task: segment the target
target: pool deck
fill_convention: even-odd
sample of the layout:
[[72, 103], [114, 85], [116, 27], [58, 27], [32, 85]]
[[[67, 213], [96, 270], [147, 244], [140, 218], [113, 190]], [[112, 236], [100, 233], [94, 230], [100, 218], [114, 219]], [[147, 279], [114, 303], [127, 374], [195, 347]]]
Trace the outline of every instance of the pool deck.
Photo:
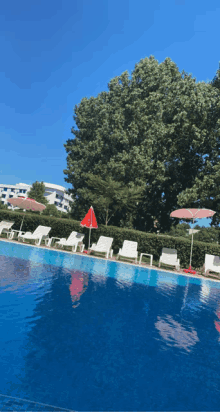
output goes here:
[[169, 270], [163, 269], [153, 265], [151, 267], [150, 265], [146, 263], [142, 263], [141, 266], [139, 263], [122, 261], [116, 259], [115, 257], [107, 259], [103, 257], [93, 255], [79, 252], [75, 252], [67, 251], [63, 249], [58, 249], [53, 247], [49, 247], [45, 245], [43, 245], [37, 246], [29, 243], [21, 242], [20, 242], [16, 240], [12, 240], [5, 238], [0, 238], [0, 241], [23, 245], [24, 246], [29, 246], [37, 248], [43, 249], [65, 253], [72, 255], [76, 255], [83, 256], [89, 258], [93, 257], [91, 258], [106, 260], [129, 265], [148, 269], [152, 269], [166, 273], [172, 273], [178, 275], [182, 275], [188, 277], [196, 278], [201, 279], [206, 279], [210, 281], [219, 282], [220, 282], [220, 278], [211, 277], [203, 276], [205, 275], [193, 274], [185, 273], [182, 268], [180, 271], [175, 271], [171, 269]]

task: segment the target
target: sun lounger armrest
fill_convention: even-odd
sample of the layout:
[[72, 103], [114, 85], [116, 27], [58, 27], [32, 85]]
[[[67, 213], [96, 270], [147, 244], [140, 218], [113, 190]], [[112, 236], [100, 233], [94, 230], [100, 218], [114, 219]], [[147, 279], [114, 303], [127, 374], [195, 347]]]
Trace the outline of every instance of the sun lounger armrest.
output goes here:
[[[66, 242], [66, 238], [56, 238], [59, 239], [60, 242]], [[57, 242], [56, 241], [56, 243], [57, 243]]]
[[22, 236], [20, 237], [30, 236], [33, 234], [30, 232], [23, 232], [25, 233], [21, 235], [19, 232], [19, 237]]
[[53, 241], [56, 239], [57, 240], [62, 240], [60, 238], [56, 237], [51, 237], [53, 238], [49, 238], [45, 239], [45, 244], [50, 247], [51, 246]]

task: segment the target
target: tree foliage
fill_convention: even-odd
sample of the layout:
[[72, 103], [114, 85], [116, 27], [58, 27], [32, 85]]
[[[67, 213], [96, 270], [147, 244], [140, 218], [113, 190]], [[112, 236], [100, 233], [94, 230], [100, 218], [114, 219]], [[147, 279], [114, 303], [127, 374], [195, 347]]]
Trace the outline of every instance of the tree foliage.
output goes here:
[[215, 77], [213, 79], [210, 83], [212, 86], [218, 88], [220, 91], [220, 62], [219, 64], [219, 68], [216, 73]]
[[88, 173], [84, 188], [79, 190], [78, 192], [83, 198], [87, 198], [90, 203], [95, 207], [96, 214], [100, 219], [100, 223], [108, 224], [110, 220], [116, 213], [120, 211], [124, 208], [126, 208], [127, 212], [133, 214], [137, 207], [137, 203], [141, 200], [142, 193], [145, 187], [139, 187], [125, 186], [120, 182], [115, 181], [108, 175], [104, 180], [99, 176]]
[[60, 212], [56, 207], [54, 204], [48, 204], [44, 210], [43, 209], [42, 215], [44, 215], [58, 217], [60, 216]]
[[6, 209], [8, 209], [8, 205], [7, 204], [3, 204], [2, 201], [2, 196], [0, 196], [0, 209], [8, 210]]
[[220, 175], [220, 131], [220, 70], [218, 70], [213, 80], [210, 84], [215, 89], [214, 99], [210, 100], [211, 109], [210, 116], [210, 127], [211, 131], [210, 136], [207, 137], [206, 151], [203, 156], [203, 165], [198, 171], [197, 175], [192, 185], [188, 187], [178, 195], [178, 205], [184, 207], [195, 207], [213, 209], [216, 213], [212, 219], [212, 226], [218, 226], [220, 222], [220, 205], [219, 201], [220, 197], [219, 193]]
[[46, 205], [48, 204], [48, 200], [44, 197], [45, 190], [45, 186], [43, 182], [39, 182], [37, 181], [33, 183], [31, 188], [27, 195], [28, 195], [28, 197], [33, 199], [42, 204]]
[[[109, 178], [121, 187], [144, 187], [143, 197], [133, 212], [128, 212], [128, 203], [115, 212], [111, 219], [111, 224], [124, 225], [130, 213], [132, 226], [137, 229], [147, 231], [154, 231], [154, 220], [158, 219], [158, 227], [161, 232], [168, 231], [172, 223], [170, 213], [178, 207], [179, 195], [183, 201], [185, 194], [197, 184], [197, 179], [207, 176], [211, 163], [211, 169], [218, 166], [220, 129], [219, 114], [219, 92], [217, 88], [204, 82], [196, 83], [195, 79], [184, 71], [180, 73], [175, 63], [168, 58], [160, 64], [151, 56], [140, 61], [135, 67], [130, 79], [127, 71], [109, 81], [107, 92], [101, 92], [97, 97], [85, 98], [74, 108], [76, 128], [72, 128], [73, 137], [64, 145], [67, 153], [66, 181], [73, 185], [69, 192], [75, 199], [73, 210], [74, 218], [81, 218], [90, 206], [92, 189], [88, 187], [89, 174], [99, 176], [104, 181]], [[102, 201], [107, 201], [107, 195], [103, 195]], [[97, 192], [93, 189], [94, 199]]]
[[188, 223], [178, 223], [176, 226], [172, 225], [170, 229], [166, 234], [170, 236], [181, 237], [187, 237], [189, 236], [189, 232], [190, 226]]
[[219, 231], [217, 228], [213, 227], [198, 227], [199, 231], [199, 232], [194, 234], [194, 240], [196, 240], [208, 243], [219, 243]]

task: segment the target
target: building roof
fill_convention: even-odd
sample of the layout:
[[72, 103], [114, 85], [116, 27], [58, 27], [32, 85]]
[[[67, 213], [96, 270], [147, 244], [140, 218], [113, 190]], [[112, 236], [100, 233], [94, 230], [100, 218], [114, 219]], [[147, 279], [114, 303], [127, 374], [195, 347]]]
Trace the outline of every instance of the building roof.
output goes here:
[[[53, 184], [45, 182], [43, 182], [46, 188], [49, 188], [62, 191], [67, 191], [68, 189], [60, 185]], [[28, 188], [32, 186], [32, 184], [19, 183], [13, 184], [7, 184], [3, 183], [1, 184], [0, 185], [0, 186], [15, 187], [26, 187]]]
[[59, 190], [63, 191], [67, 191], [68, 190], [64, 187], [60, 185], [53, 184], [44, 182], [44, 184], [46, 188], [50, 188]]

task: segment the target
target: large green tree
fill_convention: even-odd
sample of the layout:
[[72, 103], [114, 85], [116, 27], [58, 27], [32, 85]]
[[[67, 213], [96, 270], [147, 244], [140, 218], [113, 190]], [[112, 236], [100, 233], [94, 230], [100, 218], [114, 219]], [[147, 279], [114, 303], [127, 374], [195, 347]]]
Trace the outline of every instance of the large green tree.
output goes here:
[[213, 79], [210, 83], [212, 86], [218, 88], [220, 91], [220, 61], [219, 63], [219, 68], [216, 73], [216, 74]]
[[49, 203], [47, 199], [44, 196], [45, 190], [45, 186], [43, 182], [39, 182], [37, 181], [33, 183], [31, 188], [27, 195], [28, 195], [28, 197], [33, 199], [42, 204], [46, 205]]
[[[180, 73], [175, 63], [168, 58], [161, 64], [151, 55], [150, 58], [142, 59], [135, 67], [130, 79], [127, 71], [110, 81], [108, 85], [108, 92], [102, 92], [97, 97], [85, 98], [74, 109], [74, 119], [77, 126], [72, 128], [73, 137], [64, 145], [67, 153], [67, 168], [64, 172], [66, 176], [65, 180], [72, 185], [70, 192], [75, 197], [74, 208], [74, 215], [78, 218], [84, 206], [88, 207], [87, 174], [99, 175], [104, 181], [109, 176], [113, 180], [127, 187], [131, 185], [139, 187], [145, 186], [143, 197], [138, 204], [133, 216], [133, 227], [142, 230], [154, 231], [154, 220], [158, 219], [158, 227], [161, 232], [169, 230], [172, 223], [170, 216], [171, 211], [178, 207], [177, 198], [179, 194], [193, 186], [196, 178], [201, 171], [206, 172], [206, 157], [218, 158], [219, 152], [218, 140], [219, 134], [219, 126], [216, 105], [218, 97], [218, 90], [210, 84], [203, 82], [199, 83], [189, 74], [184, 71]], [[111, 219], [111, 224], [119, 224], [125, 221], [128, 211], [126, 206]]]
[[220, 177], [220, 80], [220, 70], [218, 70], [212, 82], [210, 83], [215, 92], [212, 99], [210, 97], [210, 106], [211, 108], [207, 115], [210, 126], [210, 134], [206, 137], [205, 146], [206, 150], [204, 151], [202, 167], [198, 171], [197, 175], [192, 185], [189, 186], [178, 195], [178, 205], [182, 207], [189, 207], [210, 208], [216, 212], [212, 219], [212, 226], [218, 226], [220, 222], [220, 197], [219, 193]]
[[97, 217], [101, 223], [108, 225], [109, 221], [116, 215], [116, 213], [126, 208], [127, 213], [127, 217], [126, 222], [130, 221], [132, 215], [134, 216], [137, 205], [141, 200], [144, 187], [125, 186], [120, 182], [115, 181], [108, 175], [106, 179], [102, 179], [100, 176], [89, 173], [87, 175], [87, 179], [83, 188], [78, 190], [79, 195], [86, 199], [88, 204], [92, 204], [95, 209]]

